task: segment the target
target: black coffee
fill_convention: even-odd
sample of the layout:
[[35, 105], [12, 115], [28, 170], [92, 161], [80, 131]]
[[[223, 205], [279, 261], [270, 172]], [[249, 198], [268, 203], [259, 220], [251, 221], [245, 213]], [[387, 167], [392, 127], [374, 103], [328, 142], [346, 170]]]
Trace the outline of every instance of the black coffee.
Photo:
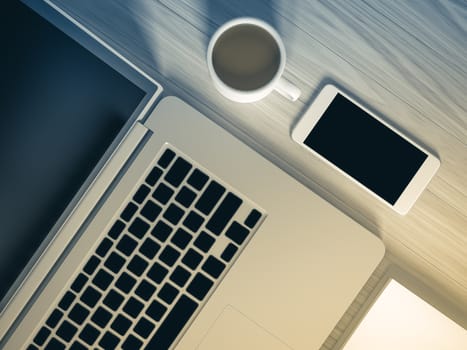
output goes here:
[[217, 41], [213, 49], [213, 66], [216, 73], [221, 80], [227, 85], [235, 89], [248, 91], [257, 89], [269, 83], [278, 71], [280, 64], [280, 50], [274, 38], [265, 30], [255, 25], [247, 24], [242, 24], [231, 28], [224, 32]]

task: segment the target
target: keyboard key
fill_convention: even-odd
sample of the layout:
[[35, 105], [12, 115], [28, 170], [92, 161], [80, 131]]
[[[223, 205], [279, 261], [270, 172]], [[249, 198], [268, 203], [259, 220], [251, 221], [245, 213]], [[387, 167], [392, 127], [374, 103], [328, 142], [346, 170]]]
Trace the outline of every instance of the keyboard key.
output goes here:
[[93, 345], [100, 333], [99, 332], [96, 328], [89, 324], [87, 324], [80, 333], [79, 338], [89, 345]]
[[208, 258], [202, 266], [202, 270], [206, 272], [212, 277], [217, 279], [223, 271], [225, 269], [226, 265], [222, 262], [211, 255]]
[[123, 335], [127, 332], [130, 327], [132, 323], [132, 321], [124, 316], [119, 314], [111, 324], [111, 328], [121, 335]]
[[202, 251], [206, 253], [207, 253], [214, 243], [215, 242], [215, 238], [203, 231], [199, 234], [199, 235], [194, 242], [194, 245]]
[[110, 284], [113, 280], [113, 276], [109, 274], [109, 273], [102, 269], [100, 269], [92, 281], [94, 285], [104, 291], [108, 288]]
[[103, 349], [108, 350], [112, 350], [116, 348], [120, 340], [118, 337], [111, 333], [112, 332], [107, 331], [104, 335], [99, 342], [99, 344]]
[[163, 172], [160, 168], [156, 167], [154, 167], [146, 178], [146, 182], [150, 187], [154, 186], [159, 179]]
[[166, 210], [163, 216], [167, 220], [174, 225], [178, 224], [178, 223], [184, 214], [184, 212], [181, 208], [176, 205], [172, 203]]
[[119, 293], [114, 290], [111, 290], [106, 296], [103, 301], [104, 304], [114, 311], [117, 310], [124, 300], [124, 297]]
[[144, 317], [142, 317], [138, 322], [134, 328], [134, 331], [139, 335], [144, 338], [147, 338], [153, 330], [155, 326], [154, 325], [154, 324]]
[[38, 350], [40, 349], [36, 346], [32, 344], [31, 344], [25, 349], [28, 350]]
[[194, 313], [198, 305], [197, 303], [184, 295], [182, 295], [176, 303], [164, 321], [157, 330], [147, 346], [146, 349], [168, 349]]
[[170, 277], [170, 280], [174, 282], [176, 284], [181, 287], [183, 287], [191, 276], [190, 272], [181, 266], [177, 266], [173, 272]]
[[158, 284], [161, 283], [164, 278], [167, 274], [168, 270], [157, 262], [154, 263], [154, 264], [148, 272], [147, 275], [149, 278]]
[[207, 215], [210, 213], [220, 199], [224, 192], [225, 192], [225, 188], [221, 185], [215, 181], [211, 181], [210, 183], [199, 199], [194, 207], [204, 214]]
[[112, 241], [110, 239], [106, 238], [105, 237], [96, 250], [96, 254], [101, 257], [105, 257], [105, 256], [108, 252], [110, 249], [112, 245]]
[[118, 279], [115, 284], [116, 287], [125, 293], [128, 294], [136, 283], [136, 279], [131, 276], [127, 273], [123, 272], [121, 276]]
[[125, 255], [128, 256], [132, 254], [137, 245], [137, 241], [125, 234], [118, 243], [116, 248]]
[[152, 197], [158, 201], [160, 203], [165, 205], [170, 199], [174, 193], [174, 191], [169, 187], [163, 183], [160, 183], [154, 191]]
[[135, 194], [133, 198], [134, 201], [139, 204], [143, 203], [147, 196], [150, 192], [150, 188], [147, 185], [143, 184], [139, 187], [138, 191]]
[[51, 333], [51, 332], [48, 328], [44, 327], [42, 327], [37, 334], [34, 339], [34, 343], [40, 346], [42, 346], [45, 342]]
[[209, 178], [208, 176], [198, 169], [195, 169], [187, 181], [192, 187], [198, 190], [201, 190], [204, 186], [208, 180]]
[[102, 307], [98, 307], [98, 308], [94, 313], [91, 318], [91, 319], [94, 323], [102, 328], [104, 328], [108, 323], [112, 317], [112, 314], [106, 310]]
[[60, 350], [65, 349], [65, 345], [57, 339], [56, 338], [52, 338], [49, 342], [45, 348], [45, 350]]
[[209, 279], [202, 274], [201, 273], [197, 273], [192, 281], [189, 285], [187, 289], [188, 292], [195, 297], [200, 300], [204, 299], [204, 298], [214, 283]]
[[85, 273], [89, 274], [87, 275], [92, 275], [96, 269], [99, 264], [101, 260], [97, 257], [93, 255], [88, 261], [84, 267], [83, 269]]
[[149, 228], [149, 224], [145, 222], [141, 219], [137, 217], [133, 222], [128, 229], [128, 231], [138, 238], [142, 238], [145, 235]]
[[73, 337], [77, 331], [77, 327], [76, 327], [66, 320], [63, 321], [63, 322], [57, 330], [56, 332], [57, 336], [58, 336], [66, 342], [69, 342]]
[[158, 162], [158, 165], [165, 169], [168, 166], [175, 156], [175, 152], [169, 149], [166, 149], [160, 158]]
[[171, 240], [172, 243], [178, 247], [183, 250], [188, 244], [192, 238], [192, 235], [187, 232], [181, 228], [179, 228], [174, 235]]
[[151, 234], [161, 242], [165, 242], [169, 236], [172, 231], [172, 227], [171, 227], [164, 222], [163, 221], [159, 221], [155, 226], [151, 233]]
[[183, 222], [183, 225], [193, 232], [197, 232], [200, 227], [203, 223], [204, 222], [204, 218], [200, 216], [200, 215], [193, 211], [191, 211], [187, 216]]
[[87, 350], [89, 349], [80, 343], [76, 341], [71, 345], [70, 350]]
[[88, 306], [92, 308], [94, 307], [102, 295], [102, 294], [95, 289], [91, 286], [88, 286], [82, 295], [80, 299], [80, 300]]
[[166, 246], [159, 256], [159, 260], [163, 262], [167, 265], [169, 266], [173, 266], [175, 262], [176, 262], [180, 255], [180, 253], [176, 250], [170, 246]]
[[185, 186], [184, 185], [175, 198], [175, 200], [183, 206], [187, 208], [190, 206], [196, 197], [196, 193], [191, 190], [187, 187]]
[[233, 244], [231, 243], [230, 242], [221, 255], [221, 258], [225, 261], [229, 263], [237, 251], [239, 249]]
[[49, 327], [53, 329], [58, 323], [62, 317], [64, 313], [57, 309], [55, 309], [51, 314], [47, 320], [46, 323]]
[[104, 264], [104, 266], [114, 273], [118, 273], [123, 266], [125, 262], [124, 258], [118, 254], [114, 252], [112, 252], [107, 259]]
[[148, 266], [148, 261], [147, 263], [144, 259], [137, 255], [135, 255], [131, 260], [127, 266], [128, 270], [135, 274], [136, 276], [140, 276], [145, 271]]
[[108, 234], [112, 239], [116, 239], [121, 233], [125, 227], [125, 223], [120, 220], [117, 220], [113, 225]]
[[158, 296], [159, 298], [168, 304], [171, 304], [178, 294], [178, 290], [170, 284], [169, 283], [165, 283], [161, 290], [159, 291]]
[[178, 157], [166, 175], [165, 178], [166, 181], [175, 187], [178, 187], [183, 180], [185, 178], [192, 166], [187, 161], [180, 157]]
[[197, 252], [191, 248], [190, 248], [183, 258], [182, 261], [184, 264], [193, 270], [198, 266], [202, 259], [202, 255]]
[[69, 314], [69, 318], [78, 325], [81, 325], [87, 317], [88, 316], [90, 312], [79, 303], [76, 303], [71, 310]]
[[[152, 222], [156, 219], [162, 210], [162, 208], [151, 200], [149, 200], [144, 206], [141, 211], [141, 215], [147, 219]], [[145, 234], [149, 227], [149, 225], [144, 232]], [[142, 237], [142, 236], [143, 235], [139, 236]]]
[[60, 301], [58, 306], [63, 310], [66, 311], [71, 305], [75, 298], [75, 296], [72, 292], [68, 291], [67, 291]]
[[139, 251], [145, 256], [149, 259], [153, 259], [159, 250], [161, 246], [156, 242], [150, 238], [146, 238], [146, 239], [140, 248]]
[[249, 234], [249, 230], [237, 222], [235, 220], [230, 226], [226, 232], [225, 235], [231, 239], [233, 241], [239, 245], [241, 245]]
[[155, 286], [145, 280], [143, 280], [136, 289], [135, 293], [144, 300], [149, 300], [155, 292], [156, 288]]
[[245, 221], [244, 224], [251, 229], [254, 227], [261, 217], [261, 213], [258, 210], [254, 209], [253, 209], [248, 216]]
[[136, 350], [140, 349], [143, 344], [139, 339], [132, 335], [129, 335], [125, 341], [123, 342], [122, 347], [123, 350]]
[[134, 318], [136, 318], [144, 307], [143, 303], [142, 303], [135, 298], [134, 297], [130, 297], [130, 298], [124, 306], [123, 311], [129, 315]]
[[213, 215], [206, 225], [206, 228], [216, 235], [220, 235], [228, 223], [235, 214], [242, 203], [242, 200], [233, 194], [232, 193], [228, 193], [214, 213]]
[[88, 280], [88, 277], [81, 273], [75, 278], [75, 279], [71, 286], [71, 289], [77, 293], [79, 293], [82, 289]]
[[137, 205], [131, 202], [126, 206], [126, 207], [122, 213], [120, 217], [121, 217], [121, 219], [127, 222], [129, 222], [138, 209]]
[[153, 319], [153, 320], [158, 321], [162, 318], [167, 309], [165, 306], [158, 302], [159, 301], [154, 300], [151, 304], [146, 311], [146, 314]]

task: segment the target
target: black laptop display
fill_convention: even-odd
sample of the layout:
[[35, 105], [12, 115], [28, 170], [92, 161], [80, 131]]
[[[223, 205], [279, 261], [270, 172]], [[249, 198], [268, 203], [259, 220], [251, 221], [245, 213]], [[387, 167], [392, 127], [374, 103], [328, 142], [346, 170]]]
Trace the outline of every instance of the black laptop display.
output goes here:
[[145, 96], [146, 92], [141, 89], [19, 1], [9, 1], [2, 6], [0, 25], [2, 40], [1, 67], [2, 71], [0, 109], [0, 217], [0, 300], [4, 296], [79, 188]]

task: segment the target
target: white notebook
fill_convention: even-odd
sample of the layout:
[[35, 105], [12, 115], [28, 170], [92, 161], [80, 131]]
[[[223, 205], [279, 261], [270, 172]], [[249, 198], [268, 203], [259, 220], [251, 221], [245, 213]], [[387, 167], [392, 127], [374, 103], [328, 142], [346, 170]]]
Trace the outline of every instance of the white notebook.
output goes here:
[[462, 350], [467, 349], [467, 330], [456, 323], [419, 297], [394, 280], [391, 280], [376, 301], [348, 341], [342, 350], [412, 350], [416, 349], [431, 350]]

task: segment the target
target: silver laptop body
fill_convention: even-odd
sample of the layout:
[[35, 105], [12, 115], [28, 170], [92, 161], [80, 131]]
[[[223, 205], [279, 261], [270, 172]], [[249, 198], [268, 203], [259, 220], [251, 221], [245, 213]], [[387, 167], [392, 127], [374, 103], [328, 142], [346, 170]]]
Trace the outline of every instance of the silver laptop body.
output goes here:
[[[144, 125], [138, 122], [103, 171], [102, 176], [112, 173], [116, 179], [93, 217], [87, 219], [79, 238], [75, 239], [46, 285], [14, 328], [5, 343], [5, 349], [22, 349], [33, 343], [40, 332], [50, 333], [38, 348], [54, 339], [63, 344], [79, 343], [86, 347], [98, 347], [106, 333], [113, 335], [119, 340], [115, 347], [124, 347], [125, 339], [132, 339], [134, 344], [152, 349], [174, 348], [179, 349], [250, 349], [315, 349], [319, 347], [358, 292], [382, 257], [384, 249], [380, 241], [363, 228], [192, 108], [173, 96], [161, 101]], [[24, 286], [41, 271], [48, 270], [63, 250], [70, 231], [64, 229], [51, 244]], [[214, 183], [225, 189], [208, 215], [202, 201], [203, 193]], [[112, 318], [101, 328], [91, 318], [99, 308], [110, 312]], [[124, 272], [136, 281], [127, 294], [117, 283]], [[87, 336], [79, 337], [87, 325], [99, 331], [91, 345], [86, 343]], [[173, 192], [174, 200], [155, 199], [155, 194], [161, 186]], [[138, 334], [135, 325], [143, 318], [151, 324], [149, 334]], [[119, 334], [118, 322], [113, 323], [119, 316], [132, 322], [123, 333]], [[147, 300], [138, 288], [144, 281], [154, 288]], [[215, 241], [205, 254], [205, 245], [197, 240], [202, 233]], [[86, 313], [82, 322], [74, 322], [75, 304]], [[179, 267], [190, 274], [181, 284], [175, 272]], [[79, 221], [83, 204], [78, 206], [68, 222]], [[179, 196], [183, 187], [196, 196], [190, 201]], [[110, 261], [113, 254], [124, 259], [119, 270]], [[187, 257], [189, 250], [198, 253], [202, 258], [197, 264]], [[113, 291], [124, 298], [114, 304], [106, 299]], [[171, 175], [171, 168], [188, 168], [184, 176]], [[174, 298], [161, 293], [167, 285], [176, 289]], [[231, 258], [224, 258], [229, 244], [237, 248]], [[159, 246], [153, 258], [148, 258], [151, 242]], [[142, 268], [129, 267], [135, 256], [141, 261]], [[178, 219], [172, 217], [174, 205], [183, 212]], [[201, 187], [196, 179], [201, 173], [208, 177]], [[130, 299], [142, 307], [136, 311], [127, 305]], [[161, 223], [171, 228], [168, 233], [160, 233]], [[89, 301], [89, 290], [97, 291], [94, 301]], [[234, 214], [224, 219], [221, 207]], [[99, 260], [94, 267], [88, 268], [93, 256]], [[123, 227], [115, 232], [115, 222], [123, 222]], [[133, 214], [128, 214], [129, 203], [136, 207]], [[182, 230], [189, 234], [188, 238], [177, 237]], [[67, 293], [73, 297], [71, 302], [63, 302]], [[109, 279], [108, 285], [102, 285], [100, 277]], [[140, 233], [135, 222], [143, 222]], [[172, 323], [171, 328], [164, 325], [167, 320]], [[50, 320], [54, 313], [59, 321]], [[2, 329], [7, 326], [2, 316]], [[176, 255], [171, 258], [167, 248]], [[177, 334], [170, 334], [174, 327]]]
[[80, 198], [73, 206], [7, 306], [3, 309], [0, 320], [0, 348], [9, 349], [115, 348], [132, 349], [318, 349], [357, 294], [383, 256], [385, 248], [376, 237], [197, 111], [175, 97], [167, 97], [160, 102], [148, 117], [136, 121]]

